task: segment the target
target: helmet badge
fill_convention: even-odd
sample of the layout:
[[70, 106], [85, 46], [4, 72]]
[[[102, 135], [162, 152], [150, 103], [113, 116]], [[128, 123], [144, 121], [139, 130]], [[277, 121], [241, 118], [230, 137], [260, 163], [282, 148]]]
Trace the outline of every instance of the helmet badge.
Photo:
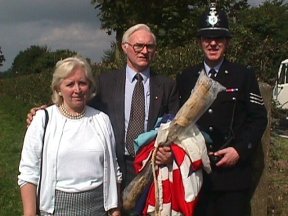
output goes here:
[[213, 28], [214, 26], [218, 21], [219, 18], [218, 17], [216, 9], [216, 3], [211, 3], [210, 11], [209, 14], [211, 15], [208, 15], [208, 22]]

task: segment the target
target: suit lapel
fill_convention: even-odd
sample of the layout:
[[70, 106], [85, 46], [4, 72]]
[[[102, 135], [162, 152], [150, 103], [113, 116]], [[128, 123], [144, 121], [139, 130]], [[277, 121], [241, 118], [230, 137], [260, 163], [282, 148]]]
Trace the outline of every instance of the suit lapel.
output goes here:
[[161, 83], [158, 78], [158, 76], [151, 71], [150, 74], [150, 105], [149, 109], [148, 122], [147, 129], [150, 130], [153, 128], [155, 123], [157, 119], [161, 108], [161, 104], [163, 95], [163, 90], [161, 84]]

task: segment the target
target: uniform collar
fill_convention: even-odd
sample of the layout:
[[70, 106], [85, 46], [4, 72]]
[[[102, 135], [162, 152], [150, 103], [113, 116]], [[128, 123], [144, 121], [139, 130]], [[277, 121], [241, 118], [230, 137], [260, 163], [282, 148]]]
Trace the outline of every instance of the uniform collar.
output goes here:
[[[221, 66], [224, 60], [223, 58], [223, 60], [214, 67], [213, 67], [216, 72], [217, 73], [218, 73]], [[211, 67], [207, 65], [205, 61], [204, 62], [204, 68], [207, 74], [209, 74], [207, 73], [211, 70], [209, 69], [213, 69]]]

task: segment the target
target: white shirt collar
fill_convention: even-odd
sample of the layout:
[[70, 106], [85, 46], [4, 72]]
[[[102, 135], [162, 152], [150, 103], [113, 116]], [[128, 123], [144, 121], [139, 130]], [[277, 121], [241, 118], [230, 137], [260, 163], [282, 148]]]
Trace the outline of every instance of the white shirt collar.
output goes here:
[[[136, 76], [135, 75], [137, 72], [132, 69], [132, 68], [127, 65], [126, 68], [126, 79], [128, 79], [131, 84], [134, 80], [132, 79]], [[140, 74], [141, 74], [143, 78], [143, 82], [145, 83], [147, 81], [150, 76], [150, 68], [148, 68], [145, 70], [140, 72]]]

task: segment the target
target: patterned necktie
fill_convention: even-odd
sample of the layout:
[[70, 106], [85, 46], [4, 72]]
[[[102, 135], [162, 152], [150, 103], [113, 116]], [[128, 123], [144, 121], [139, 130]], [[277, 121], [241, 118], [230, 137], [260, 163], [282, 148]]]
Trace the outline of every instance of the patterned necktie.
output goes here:
[[214, 78], [216, 77], [217, 73], [214, 68], [211, 68], [208, 74], [209, 74], [209, 77]]
[[143, 78], [139, 72], [135, 76], [136, 80], [137, 78], [137, 82], [135, 85], [132, 97], [130, 116], [130, 118], [127, 130], [126, 139], [126, 148], [131, 156], [135, 156], [134, 145], [134, 141], [138, 136], [140, 134], [144, 132], [145, 109], [145, 107], [144, 88], [143, 81], [142, 83]]

